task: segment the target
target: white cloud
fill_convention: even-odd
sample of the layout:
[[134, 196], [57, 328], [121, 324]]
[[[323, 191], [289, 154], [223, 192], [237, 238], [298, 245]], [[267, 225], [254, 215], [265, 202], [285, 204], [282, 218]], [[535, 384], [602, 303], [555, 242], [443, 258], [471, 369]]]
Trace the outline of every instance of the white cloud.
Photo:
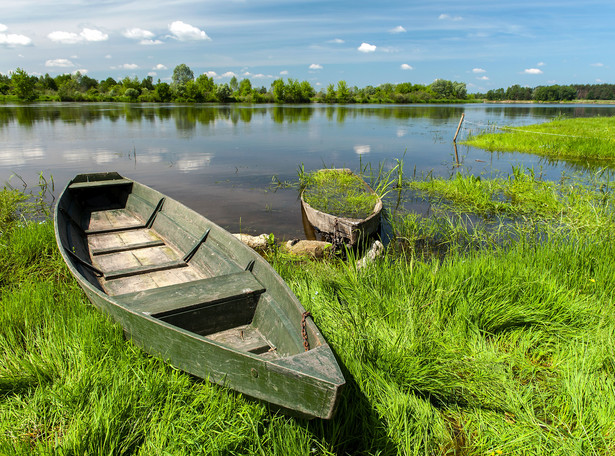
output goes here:
[[48, 60], [45, 62], [45, 66], [48, 67], [62, 67], [66, 68], [75, 66], [74, 63], [67, 59], [56, 59], [52, 60]]
[[153, 71], [149, 72], [148, 71], [147, 75], [153, 77], [157, 76], [157, 73]]
[[345, 43], [345, 41], [341, 39], [337, 38], [334, 39], [327, 42], [330, 43], [337, 44], [341, 44]]
[[540, 67], [542, 66], [544, 66], [547, 65], [543, 62], [540, 62], [536, 65]]
[[480, 76], [482, 77], [477, 77], [478, 80], [482, 80], [485, 81], [489, 80], [489, 77], [485, 76]]
[[377, 46], [369, 44], [365, 42], [364, 42], [358, 47], [358, 51], [365, 53], [375, 52], [377, 48]]
[[154, 33], [150, 31], [139, 28], [132, 28], [124, 31], [123, 36], [130, 39], [141, 40], [146, 39], [150, 39], [154, 37]]
[[447, 14], [442, 14], [437, 18], [441, 20], [445, 20], [460, 21], [464, 19], [460, 16], [451, 16]]
[[403, 64], [399, 67], [403, 70], [413, 70], [413, 67], [411, 65], [407, 64]]
[[279, 74], [282, 75], [287, 75], [290, 73], [286, 70], [283, 70], [282, 72], [281, 70]]
[[81, 41], [81, 37], [76, 33], [60, 31], [55, 31], [48, 34], [48, 38], [52, 41], [67, 44], [73, 44]]
[[159, 45], [164, 43], [160, 40], [155, 40], [145, 39], [147, 40], [142, 40], [138, 43], [141, 45]]
[[152, 69], [155, 70], [164, 70], [169, 69], [163, 64], [158, 64]]
[[221, 75], [221, 77], [227, 77], [231, 78], [233, 77], [237, 77], [237, 76], [234, 72], [230, 71]]
[[389, 30], [390, 33], [395, 33], [393, 34], [399, 33], [403, 33], [407, 31], [407, 30], [401, 25]]
[[84, 28], [80, 34], [81, 37], [86, 41], [94, 42], [105, 41], [108, 39], [108, 35], [98, 30], [92, 29]]
[[314, 70], [318, 70], [323, 69], [323, 66], [319, 64], [311, 64], [309, 67], [309, 69]]
[[602, 63], [593, 63], [595, 64], [591, 64], [591, 66], [598, 67], [604, 67], [604, 64]]
[[26, 46], [31, 44], [32, 40], [28, 37], [24, 35], [18, 34], [9, 34], [1, 33], [8, 30], [8, 27], [4, 24], [0, 24], [0, 45], [14, 46], [19, 45]]
[[474, 68], [472, 71], [473, 73], [478, 74], [486, 73], [486, 70], [485, 70], [481, 68]]
[[140, 67], [136, 64], [132, 63], [128, 64], [128, 63], [120, 66], [119, 68], [124, 69], [132, 70], [137, 69]]
[[74, 32], [55, 31], [48, 34], [48, 38], [52, 41], [64, 44], [75, 44], [84, 41], [93, 42], [104, 41], [108, 39], [108, 35], [100, 31], [92, 29], [84, 28], [80, 34], [72, 33]]
[[533, 74], [531, 75], [543, 74], [543, 71], [539, 69], [535, 68], [531, 68], [529, 69], [525, 69], [524, 72], [526, 74]]
[[371, 146], [369, 145], [355, 145], [354, 148], [355, 153], [359, 155], [370, 153], [371, 149]]
[[113, 57], [109, 54], [107, 54], [106, 56], [105, 54], [105, 59], [110, 59]]
[[204, 73], [202, 74], [204, 74], [211, 78], [214, 78], [218, 76], [216, 72], [212, 71], [208, 71]]
[[81, 73], [79, 74], [84, 75], [88, 73], [88, 70], [86, 69], [79, 69], [72, 72], [72, 74], [74, 74]]
[[198, 28], [180, 21], [173, 21], [169, 26], [169, 30], [173, 35], [177, 39], [181, 41], [196, 40], [210, 40], [206, 33]]
[[24, 35], [18, 34], [8, 34], [0, 33], [0, 45], [14, 46], [17, 45], [26, 46], [31, 44], [32, 40], [28, 37]]

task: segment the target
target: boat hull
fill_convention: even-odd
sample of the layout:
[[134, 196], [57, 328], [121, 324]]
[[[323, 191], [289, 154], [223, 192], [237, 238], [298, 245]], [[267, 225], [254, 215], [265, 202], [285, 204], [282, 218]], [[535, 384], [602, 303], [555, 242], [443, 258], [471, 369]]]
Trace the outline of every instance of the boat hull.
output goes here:
[[[303, 212], [309, 223], [320, 232], [325, 234], [333, 240], [341, 239], [350, 246], [352, 246], [365, 239], [378, 231], [380, 224], [380, 218], [383, 206], [380, 197], [377, 201], [372, 212], [368, 217], [361, 219], [356, 219], [341, 217], [317, 210], [304, 200], [304, 190], [301, 194], [301, 203]], [[336, 171], [340, 171], [335, 169], [323, 169], [318, 172]], [[365, 184], [368, 191], [374, 193], [373, 189]], [[344, 171], [351, 173], [350, 169]]]
[[[163, 194], [113, 173], [105, 174], [80, 175], [68, 185], [59, 199], [55, 213], [56, 238], [64, 260], [92, 303], [122, 326], [126, 335], [148, 352], [189, 373], [308, 417], [331, 418], [335, 411], [344, 379], [330, 347], [292, 292], [265, 260], [221, 228], [177, 202], [166, 198], [155, 221], [145, 231], [161, 237], [167, 244], [151, 247], [142, 245], [100, 248], [100, 241], [128, 235], [123, 231], [91, 230], [92, 220], [101, 213], [95, 205], [99, 192], [110, 190], [128, 196], [126, 207], [110, 211], [130, 210], [130, 195], [135, 192], [148, 196], [150, 209]], [[190, 250], [180, 243], [190, 236], [185, 245], [197, 244], [197, 251], [180, 268], [183, 275], [200, 274], [204, 277], [149, 288], [149, 281], [162, 277], [167, 281], [173, 270], [156, 270], [157, 265], [145, 264], [116, 267], [118, 259], [129, 256], [149, 260], [156, 255], [146, 250]], [[223, 256], [227, 270], [218, 276], [210, 271], [221, 269], [219, 256]], [[197, 232], [206, 231], [205, 240], [199, 244]], [[304, 347], [303, 326], [307, 335], [308, 351]]]

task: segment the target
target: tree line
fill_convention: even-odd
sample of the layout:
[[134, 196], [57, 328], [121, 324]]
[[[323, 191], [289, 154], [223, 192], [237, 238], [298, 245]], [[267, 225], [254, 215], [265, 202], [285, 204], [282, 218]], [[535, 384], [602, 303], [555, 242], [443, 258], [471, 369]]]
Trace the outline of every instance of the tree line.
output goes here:
[[275, 79], [269, 88], [252, 86], [250, 79], [239, 80], [234, 75], [228, 83], [215, 83], [213, 78], [205, 74], [196, 77], [191, 69], [184, 63], [174, 68], [171, 83], [155, 81], [151, 76], [142, 79], [126, 77], [117, 81], [110, 77], [100, 81], [78, 72], [74, 74], [64, 74], [52, 77], [48, 74], [41, 76], [30, 75], [20, 67], [8, 75], [0, 75], [0, 100], [45, 101], [81, 101], [160, 102], [195, 102], [300, 103], [320, 102], [325, 103], [424, 103], [469, 101], [473, 96], [468, 96], [465, 83], [439, 79], [428, 85], [406, 83], [396, 84], [385, 84], [361, 88], [350, 86], [343, 80], [318, 91], [307, 81]]
[[514, 85], [506, 89], [502, 88], [491, 90], [484, 94], [476, 94], [475, 97], [485, 99], [491, 101], [530, 101], [551, 102], [585, 100], [615, 100], [615, 84], [604, 84], [549, 85], [551, 86], [538, 86], [534, 88], [522, 87], [518, 85]]

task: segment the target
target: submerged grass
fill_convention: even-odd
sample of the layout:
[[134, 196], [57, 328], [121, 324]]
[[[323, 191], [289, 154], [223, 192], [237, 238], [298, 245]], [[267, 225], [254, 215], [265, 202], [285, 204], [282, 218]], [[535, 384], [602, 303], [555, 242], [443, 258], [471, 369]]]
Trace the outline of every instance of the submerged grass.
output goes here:
[[501, 127], [502, 132], [487, 132], [469, 136], [465, 144], [493, 151], [515, 151], [536, 154], [554, 159], [593, 160], [602, 160], [610, 162], [615, 160], [615, 117], [596, 117], [592, 118], [557, 119], [546, 123], [521, 127]]
[[[605, 455], [615, 452], [615, 229], [610, 191], [564, 183], [541, 186], [534, 175], [518, 172], [509, 181], [447, 182], [456, 192], [435, 190], [446, 183], [432, 183], [434, 194], [447, 195], [447, 209], [472, 207], [466, 194], [502, 195], [509, 188], [525, 189], [525, 198], [500, 198], [512, 208], [497, 213], [483, 196], [484, 214], [501, 213], [520, 216], [500, 229], [484, 229], [444, 215], [427, 220], [408, 215], [394, 222], [397, 238], [383, 258], [361, 269], [354, 260], [320, 262], [288, 256], [274, 250], [269, 259], [309, 311], [337, 354], [348, 382], [335, 419], [306, 421], [287, 417], [257, 402], [185, 374], [146, 354], [123, 337], [121, 330], [89, 304], [64, 265], [54, 243], [51, 221], [0, 227], [0, 453], [12, 454], [225, 455], [343, 455], [347, 454], [460, 455], [528, 454]], [[408, 245], [421, 236], [447, 245], [446, 255], [428, 258]], [[542, 207], [545, 200], [553, 202], [535, 216], [530, 207]], [[469, 239], [475, 248], [465, 248]]]

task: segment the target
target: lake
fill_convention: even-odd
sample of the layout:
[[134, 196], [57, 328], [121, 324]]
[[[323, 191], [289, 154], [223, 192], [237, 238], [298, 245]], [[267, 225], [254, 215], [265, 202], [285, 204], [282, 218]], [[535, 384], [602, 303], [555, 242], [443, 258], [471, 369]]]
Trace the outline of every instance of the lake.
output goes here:
[[520, 125], [547, 121], [559, 116], [615, 116], [615, 106], [595, 105], [501, 105], [481, 104], [447, 105], [177, 105], [101, 103], [89, 104], [0, 105], [0, 180], [20, 189], [23, 181], [32, 189], [41, 174], [54, 182], [56, 195], [77, 172], [116, 171], [154, 188], [194, 209], [230, 231], [254, 234], [271, 233], [286, 239], [304, 237], [297, 187], [273, 188], [274, 181], [298, 183], [298, 169], [302, 166], [307, 171], [325, 167], [389, 169], [403, 158], [406, 176], [429, 174], [447, 176], [459, 172], [493, 175], [509, 173], [514, 165], [533, 167], [548, 179], [559, 179], [563, 172], [582, 171], [592, 167], [587, 164], [552, 163], [528, 154], [493, 153], [458, 145], [461, 167], [456, 167], [453, 140], [462, 112], [466, 117], [457, 142], [471, 133], [495, 126]]

